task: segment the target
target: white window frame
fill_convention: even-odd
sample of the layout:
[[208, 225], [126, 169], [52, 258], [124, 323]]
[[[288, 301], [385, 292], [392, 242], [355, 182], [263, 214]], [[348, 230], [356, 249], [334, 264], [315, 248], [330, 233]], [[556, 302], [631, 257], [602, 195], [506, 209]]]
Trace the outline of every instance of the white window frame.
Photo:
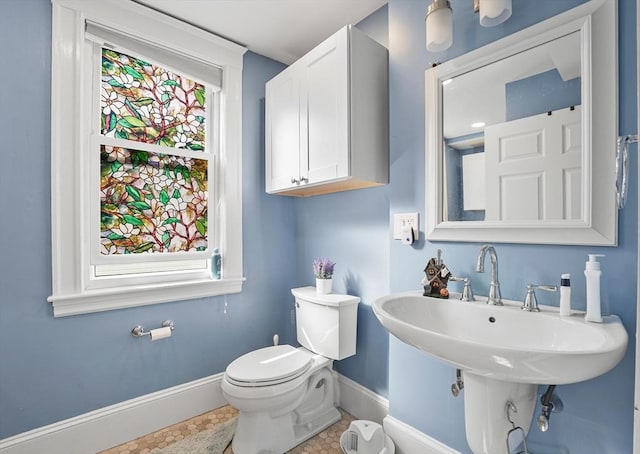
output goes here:
[[[242, 176], [241, 145], [242, 65], [245, 48], [133, 2], [116, 0], [52, 0], [53, 14], [52, 37], [52, 108], [51, 143], [52, 294], [47, 300], [52, 303], [55, 317], [86, 313], [240, 292], [244, 281], [242, 262]], [[217, 243], [223, 254], [223, 278], [214, 280], [210, 277], [168, 279], [159, 283], [140, 275], [135, 284], [102, 288], [91, 286], [88, 270], [91, 265], [85, 219], [89, 216], [86, 194], [92, 194], [83, 175], [81, 153], [86, 153], [86, 128], [83, 122], [91, 122], [84, 107], [94, 91], [84, 83], [87, 71], [85, 31], [85, 21], [91, 21], [133, 37], [222, 68], [224, 81], [220, 95], [220, 145], [216, 163], [216, 174], [212, 177], [218, 195], [215, 226]]]

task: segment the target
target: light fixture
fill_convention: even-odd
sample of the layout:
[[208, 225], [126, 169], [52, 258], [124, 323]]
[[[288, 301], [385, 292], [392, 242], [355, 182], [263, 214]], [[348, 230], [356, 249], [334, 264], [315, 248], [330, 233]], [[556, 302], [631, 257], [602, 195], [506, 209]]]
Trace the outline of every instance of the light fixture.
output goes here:
[[484, 122], [475, 122], [471, 124], [471, 127], [477, 129], [482, 128], [487, 124]]
[[453, 39], [453, 22], [452, 9], [449, 0], [434, 0], [427, 9], [425, 20], [426, 24], [426, 48], [431, 52], [439, 52], [447, 49], [452, 45]]
[[485, 27], [491, 27], [505, 22], [512, 14], [512, 0], [479, 0], [479, 8], [480, 24]]
[[[438, 52], [446, 50], [452, 45], [453, 39], [453, 18], [451, 5], [449, 0], [433, 0], [427, 9], [425, 18], [426, 26], [426, 46], [428, 51], [433, 52]], [[512, 0], [473, 0], [474, 12], [479, 13], [479, 20], [481, 25], [485, 27], [491, 27], [505, 22], [512, 15]]]

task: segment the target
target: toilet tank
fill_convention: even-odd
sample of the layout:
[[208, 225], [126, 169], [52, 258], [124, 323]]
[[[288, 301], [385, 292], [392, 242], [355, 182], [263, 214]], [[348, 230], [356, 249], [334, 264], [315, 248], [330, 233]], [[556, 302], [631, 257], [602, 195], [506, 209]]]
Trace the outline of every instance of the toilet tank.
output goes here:
[[317, 294], [315, 287], [292, 288], [292, 293], [295, 298], [297, 337], [298, 342], [307, 349], [330, 359], [339, 360], [354, 355], [356, 351], [357, 313], [357, 308], [360, 298], [355, 296], [336, 294]]

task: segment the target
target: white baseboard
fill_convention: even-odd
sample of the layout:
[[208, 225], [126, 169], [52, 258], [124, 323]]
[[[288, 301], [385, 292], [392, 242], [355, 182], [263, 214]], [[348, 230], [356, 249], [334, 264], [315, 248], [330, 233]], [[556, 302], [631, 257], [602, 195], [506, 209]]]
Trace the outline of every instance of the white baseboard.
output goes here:
[[399, 420], [388, 415], [389, 403], [387, 399], [373, 392], [354, 381], [334, 371], [338, 381], [340, 394], [339, 399], [339, 406], [357, 419], [365, 419], [382, 424], [386, 434], [394, 441], [396, 448], [396, 454], [460, 454], [460, 452], [419, 431], [411, 426]]
[[339, 406], [357, 419], [363, 419], [373, 421], [382, 424], [383, 420], [388, 415], [389, 403], [387, 399], [373, 392], [356, 382], [334, 371], [339, 387]]
[[411, 426], [397, 419], [387, 415], [384, 419], [383, 426], [385, 432], [394, 442], [396, 449], [396, 454], [461, 454], [460, 452], [430, 437]]
[[[0, 441], [0, 454], [30, 454], [37, 453], [58, 454], [83, 454], [101, 451], [185, 420], [227, 404], [221, 392], [222, 373], [136, 398], [7, 438]], [[395, 441], [397, 454], [461, 454], [416, 429], [388, 415], [388, 400], [346, 377], [334, 372], [338, 382], [340, 407], [358, 419], [366, 419], [383, 424], [385, 432]]]
[[[634, 421], [633, 442], [633, 454], [640, 454], [640, 411], [636, 408], [634, 411]], [[636, 380], [640, 380], [640, 375], [636, 376]], [[639, 396], [636, 392], [636, 400]], [[640, 8], [638, 12], [640, 19]], [[640, 310], [638, 315], [640, 318]], [[640, 337], [638, 337], [639, 342], [640, 341]], [[640, 41], [640, 35], [639, 38]]]
[[222, 406], [226, 404], [221, 391], [222, 373], [146, 395], [13, 436], [0, 441], [0, 454], [31, 454], [36, 453], [59, 454], [79, 454], [94, 453], [123, 443]]

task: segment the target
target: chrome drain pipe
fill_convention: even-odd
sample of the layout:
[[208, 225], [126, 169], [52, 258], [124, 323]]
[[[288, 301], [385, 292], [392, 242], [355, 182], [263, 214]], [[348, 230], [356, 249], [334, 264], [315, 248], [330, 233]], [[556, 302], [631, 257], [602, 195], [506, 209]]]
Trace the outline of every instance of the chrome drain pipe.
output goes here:
[[553, 393], [556, 385], [549, 385], [546, 391], [541, 398], [541, 413], [538, 417], [537, 424], [538, 429], [542, 432], [546, 432], [549, 427], [549, 420], [552, 412], [560, 412], [563, 408], [563, 404], [559, 397]]
[[456, 381], [455, 383], [451, 385], [451, 392], [454, 397], [458, 397], [458, 396], [460, 392], [464, 387], [464, 383], [460, 369], [456, 369]]

